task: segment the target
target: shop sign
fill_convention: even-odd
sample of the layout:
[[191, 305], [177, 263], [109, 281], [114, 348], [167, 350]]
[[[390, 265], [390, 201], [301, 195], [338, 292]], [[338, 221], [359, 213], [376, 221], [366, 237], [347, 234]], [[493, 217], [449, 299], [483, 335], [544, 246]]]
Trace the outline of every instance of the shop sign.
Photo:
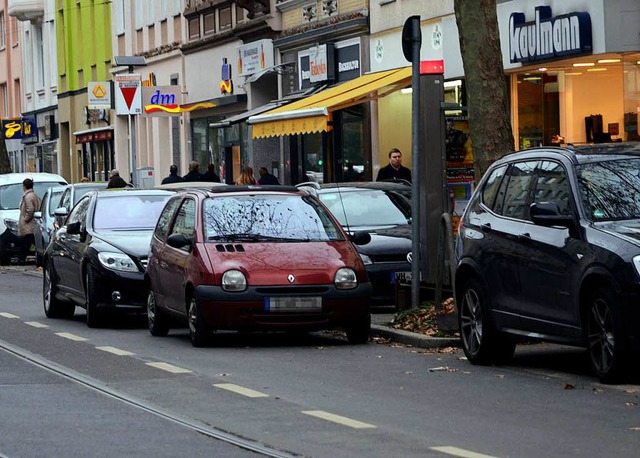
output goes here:
[[75, 144], [87, 143], [93, 143], [109, 141], [113, 139], [113, 130], [108, 129], [105, 130], [76, 135]]
[[347, 81], [361, 76], [360, 59], [360, 45], [358, 44], [342, 47], [337, 49], [337, 62], [338, 70], [337, 81], [340, 82]]
[[233, 85], [231, 77], [231, 64], [228, 63], [226, 57], [223, 57], [222, 60], [221, 72], [220, 91], [221, 94], [233, 94]]
[[181, 113], [179, 104], [181, 95], [180, 86], [173, 85], [167, 86], [150, 86], [142, 88], [142, 104], [143, 108], [142, 113], [142, 117], [167, 117], [179, 115]]
[[[335, 46], [332, 52], [327, 52], [327, 59], [326, 63], [328, 71], [329, 80], [340, 82], [347, 81], [361, 76], [360, 45], [357, 44], [340, 47]], [[313, 80], [311, 67], [312, 51], [312, 47], [308, 55], [302, 55], [299, 57], [300, 69], [300, 88], [305, 89], [311, 87], [313, 83], [326, 80]], [[329, 57], [333, 54], [333, 58]]]
[[311, 83], [325, 81], [334, 79], [334, 69], [333, 60], [334, 56], [333, 49], [333, 44], [323, 44], [309, 49], [309, 78]]
[[575, 12], [553, 17], [549, 6], [540, 6], [535, 8], [535, 21], [525, 22], [525, 13], [512, 13], [509, 20], [509, 35], [510, 59], [511, 63], [533, 61], [571, 55], [588, 53], [592, 52], [592, 44], [591, 21], [589, 13], [583, 12]]
[[147, 87], [156, 86], [156, 77], [154, 72], [150, 72], [146, 80], [142, 80], [142, 87]]
[[265, 39], [237, 47], [236, 67], [238, 76], [248, 76], [261, 71], [274, 65], [273, 60], [273, 42], [269, 39]]
[[2, 119], [2, 131], [5, 139], [26, 139], [37, 135], [37, 127], [35, 118], [29, 117], [22, 118]]
[[112, 104], [111, 91], [111, 82], [89, 82], [87, 86], [88, 102], [87, 106], [91, 109], [110, 109]]

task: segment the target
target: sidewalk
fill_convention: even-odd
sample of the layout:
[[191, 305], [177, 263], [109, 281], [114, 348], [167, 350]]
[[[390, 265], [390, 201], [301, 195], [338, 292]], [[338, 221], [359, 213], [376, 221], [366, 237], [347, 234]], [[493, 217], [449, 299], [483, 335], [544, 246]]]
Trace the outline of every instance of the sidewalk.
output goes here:
[[395, 329], [389, 326], [395, 315], [394, 313], [386, 313], [386, 311], [377, 314], [374, 309], [372, 316], [371, 335], [387, 338], [394, 342], [410, 345], [414, 347], [423, 348], [460, 347], [460, 338], [437, 337], [433, 337], [421, 334]]

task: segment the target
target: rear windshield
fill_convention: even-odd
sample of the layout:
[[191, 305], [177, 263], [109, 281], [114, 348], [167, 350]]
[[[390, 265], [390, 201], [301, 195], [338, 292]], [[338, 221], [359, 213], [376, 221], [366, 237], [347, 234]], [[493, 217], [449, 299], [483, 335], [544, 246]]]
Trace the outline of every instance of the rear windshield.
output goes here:
[[171, 195], [125, 195], [117, 196], [99, 197], [96, 202], [96, 206], [94, 214], [93, 226], [94, 230], [137, 230], [154, 229], [165, 203]]
[[324, 208], [313, 199], [307, 196], [287, 195], [255, 195], [253, 196], [230, 196], [210, 198], [204, 201], [203, 210], [204, 234], [207, 241], [266, 241], [283, 242], [344, 240], [340, 231]]
[[619, 220], [634, 219], [640, 218], [640, 158], [626, 158], [624, 159], [587, 163], [577, 166], [578, 183], [582, 201], [588, 218], [594, 221]]
[[[22, 182], [18, 183], [0, 186], [0, 210], [12, 210], [19, 209], [20, 202], [23, 195], [23, 191]], [[41, 199], [49, 187], [56, 186], [67, 185], [63, 182], [57, 182], [34, 182], [34, 191]]]

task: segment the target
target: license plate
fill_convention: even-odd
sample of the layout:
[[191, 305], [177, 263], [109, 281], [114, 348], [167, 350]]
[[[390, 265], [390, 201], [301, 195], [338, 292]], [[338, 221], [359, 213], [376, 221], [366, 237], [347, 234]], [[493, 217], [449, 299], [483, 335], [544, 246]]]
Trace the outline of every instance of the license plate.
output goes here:
[[391, 282], [392, 284], [399, 283], [406, 283], [411, 282], [412, 274], [409, 270], [408, 272], [392, 272], [391, 275]]
[[265, 311], [272, 312], [320, 312], [322, 309], [322, 297], [267, 297], [265, 300]]

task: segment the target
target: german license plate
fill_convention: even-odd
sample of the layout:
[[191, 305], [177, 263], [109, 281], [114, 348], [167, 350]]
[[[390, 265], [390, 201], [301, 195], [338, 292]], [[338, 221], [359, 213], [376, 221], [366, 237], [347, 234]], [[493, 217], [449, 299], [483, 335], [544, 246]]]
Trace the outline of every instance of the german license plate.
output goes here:
[[401, 283], [406, 283], [410, 282], [412, 277], [412, 273], [409, 271], [405, 272], [392, 272], [391, 275], [391, 282], [392, 284]]
[[322, 310], [322, 298], [310, 296], [311, 297], [267, 297], [265, 300], [265, 311], [272, 312], [318, 312]]

